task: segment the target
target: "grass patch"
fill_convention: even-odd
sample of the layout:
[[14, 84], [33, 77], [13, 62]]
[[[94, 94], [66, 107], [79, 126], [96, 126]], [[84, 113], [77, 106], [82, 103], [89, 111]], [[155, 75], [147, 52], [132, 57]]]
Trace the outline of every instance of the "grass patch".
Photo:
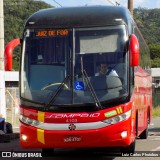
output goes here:
[[153, 107], [152, 114], [153, 117], [160, 117], [160, 105], [156, 107]]

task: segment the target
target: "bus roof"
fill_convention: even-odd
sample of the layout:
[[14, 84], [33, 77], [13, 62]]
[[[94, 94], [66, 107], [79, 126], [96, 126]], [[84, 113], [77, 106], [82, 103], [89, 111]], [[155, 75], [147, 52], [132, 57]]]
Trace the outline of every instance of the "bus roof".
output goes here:
[[112, 25], [121, 24], [123, 23], [128, 24], [128, 20], [132, 18], [127, 8], [114, 6], [84, 6], [82, 7], [71, 7], [53, 8], [41, 10], [37, 12], [30, 16], [26, 23], [25, 27], [30, 28], [61, 28], [86, 27], [101, 26]]

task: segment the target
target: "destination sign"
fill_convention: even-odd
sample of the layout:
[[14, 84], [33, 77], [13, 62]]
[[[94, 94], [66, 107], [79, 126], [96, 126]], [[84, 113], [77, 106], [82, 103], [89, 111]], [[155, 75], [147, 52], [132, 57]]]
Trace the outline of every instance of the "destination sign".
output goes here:
[[67, 29], [62, 29], [58, 30], [45, 30], [37, 31], [36, 33], [36, 37], [42, 37], [55, 36], [67, 36], [69, 32]]

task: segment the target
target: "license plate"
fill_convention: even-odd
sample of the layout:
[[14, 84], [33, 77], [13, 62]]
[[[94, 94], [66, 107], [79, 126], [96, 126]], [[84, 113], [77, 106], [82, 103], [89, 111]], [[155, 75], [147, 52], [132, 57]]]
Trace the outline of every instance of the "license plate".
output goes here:
[[68, 136], [64, 138], [64, 142], [66, 143], [73, 142], [79, 142], [83, 139], [81, 137], [77, 136]]

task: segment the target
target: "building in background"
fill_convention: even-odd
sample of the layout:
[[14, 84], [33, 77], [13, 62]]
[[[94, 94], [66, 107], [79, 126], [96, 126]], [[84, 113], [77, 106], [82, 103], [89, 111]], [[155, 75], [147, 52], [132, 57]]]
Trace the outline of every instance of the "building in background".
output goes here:
[[17, 71], [5, 71], [5, 86], [8, 87], [18, 87], [19, 79], [19, 72]]
[[160, 88], [160, 68], [152, 68], [151, 71], [152, 79], [152, 83], [155, 89], [156, 88]]

